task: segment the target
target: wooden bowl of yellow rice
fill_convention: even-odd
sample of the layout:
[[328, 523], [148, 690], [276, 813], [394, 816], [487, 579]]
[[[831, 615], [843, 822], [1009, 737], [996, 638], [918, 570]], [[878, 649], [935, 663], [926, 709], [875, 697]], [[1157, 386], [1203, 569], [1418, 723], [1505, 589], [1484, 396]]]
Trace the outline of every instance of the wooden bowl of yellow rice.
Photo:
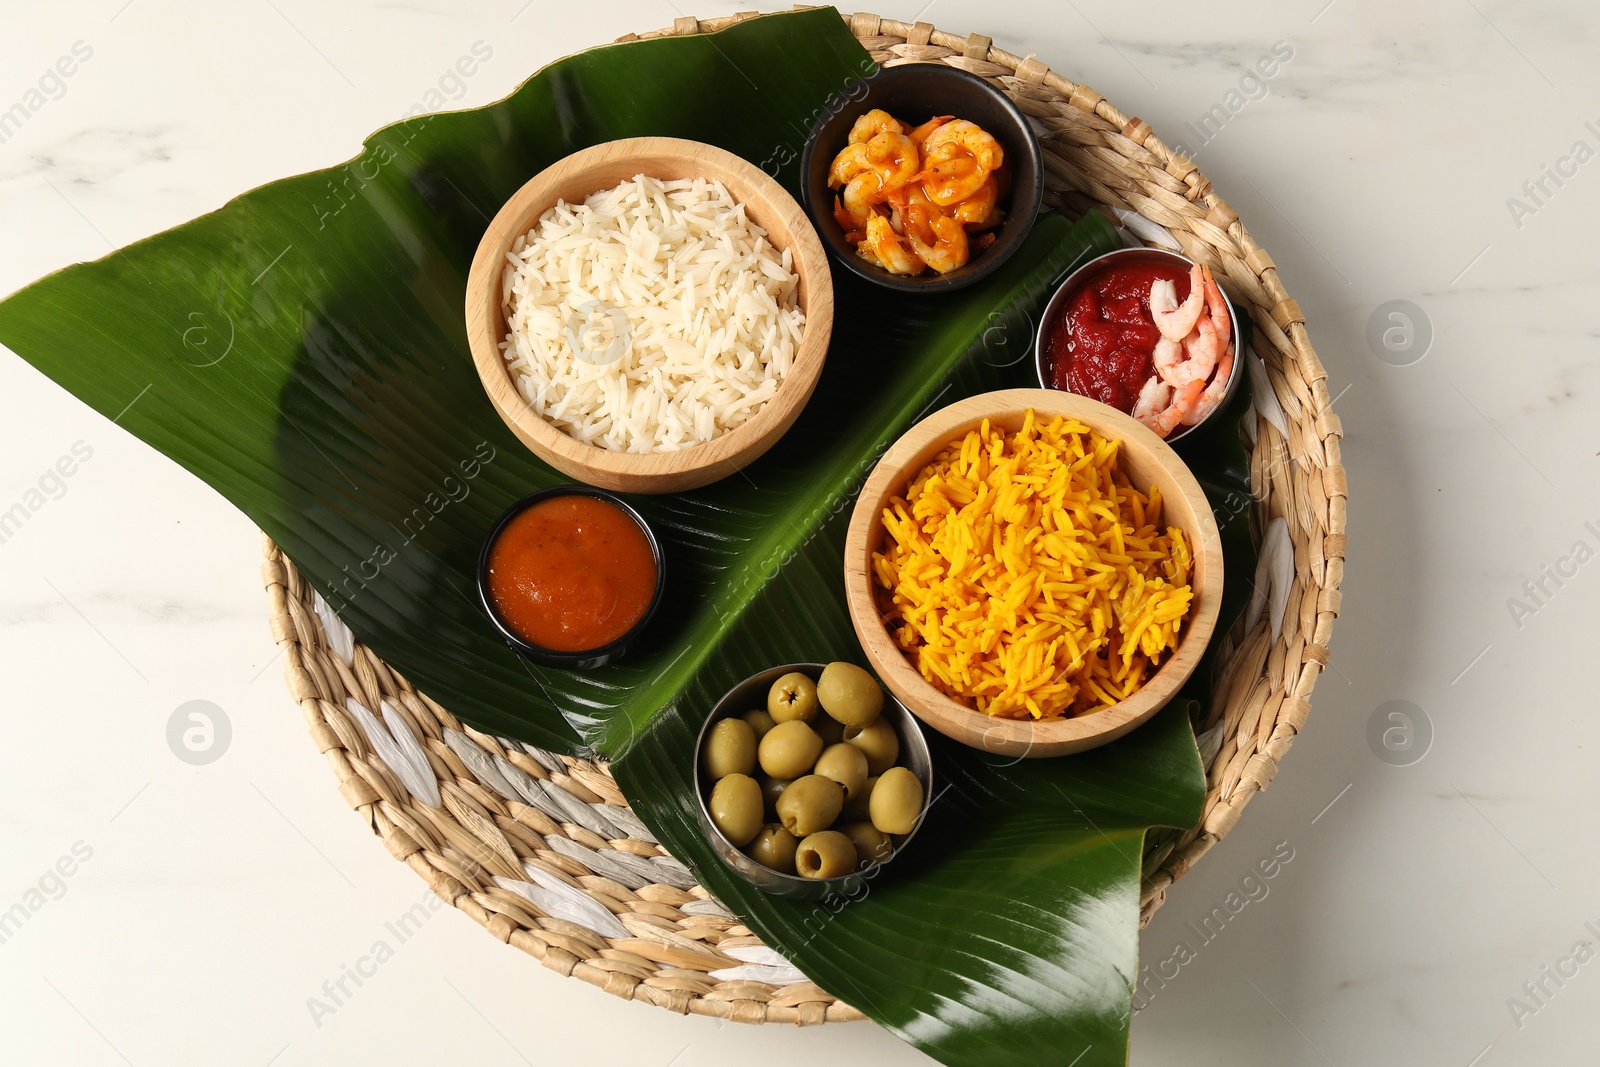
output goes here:
[[904, 434], [880, 460], [858, 497], [847, 535], [844, 570], [849, 612], [867, 658], [889, 690], [927, 725], [971, 747], [1018, 757], [1057, 757], [1107, 744], [1147, 721], [1175, 695], [1197, 667], [1216, 625], [1223, 584], [1223, 559], [1218, 529], [1203, 489], [1171, 447], [1131, 417], [1097, 401], [1057, 390], [1012, 389], [968, 397], [929, 416]]

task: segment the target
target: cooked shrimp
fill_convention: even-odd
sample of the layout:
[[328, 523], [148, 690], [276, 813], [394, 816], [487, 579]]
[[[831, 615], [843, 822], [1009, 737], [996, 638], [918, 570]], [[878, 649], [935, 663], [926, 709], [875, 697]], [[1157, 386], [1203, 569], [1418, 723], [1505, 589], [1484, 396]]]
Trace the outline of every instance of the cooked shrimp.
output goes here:
[[1150, 295], [1150, 306], [1153, 320], [1163, 337], [1173, 341], [1182, 341], [1194, 328], [1203, 310], [1205, 298], [1203, 279], [1200, 266], [1196, 264], [1191, 270], [1189, 296], [1179, 305], [1176, 296], [1176, 287], [1172, 281], [1160, 278], [1152, 284]]
[[1231, 320], [1227, 302], [1208, 267], [1202, 265], [1201, 274], [1204, 286], [1206, 306], [1208, 315], [1219, 339], [1219, 351], [1231, 341]]
[[913, 176], [912, 181], [920, 181], [930, 200], [942, 207], [951, 206], [976, 195], [991, 177], [970, 155], [959, 155], [954, 157], [935, 162]]
[[1204, 383], [1197, 380], [1173, 391], [1169, 406], [1147, 420], [1141, 420], [1159, 436], [1165, 438], [1182, 422], [1199, 401], [1205, 388]]
[[960, 153], [970, 155], [984, 171], [991, 172], [1003, 165], [1004, 151], [993, 136], [971, 121], [959, 119], [942, 124], [926, 136], [923, 147], [930, 159], [935, 162], [951, 158]]
[[1172, 390], [1171, 386], [1158, 374], [1150, 377], [1141, 389], [1131, 414], [1136, 419], [1147, 425], [1161, 412], [1170, 407]]
[[963, 266], [969, 261], [970, 255], [967, 231], [955, 218], [931, 209], [912, 209], [905, 230], [905, 236], [918, 257], [931, 268], [940, 273], [947, 273]]
[[975, 193], [952, 206], [951, 212], [958, 221], [974, 228], [986, 228], [999, 223], [999, 214], [996, 208], [999, 190], [999, 186], [994, 176], [990, 175]]
[[[853, 177], [845, 186], [838, 199], [839, 210], [850, 220], [850, 224], [840, 223], [848, 230], [864, 230], [869, 217], [877, 211], [877, 207], [884, 199], [882, 177], [877, 171], [867, 170]], [[835, 218], [839, 218], [838, 210]]]
[[870, 254], [869, 258], [891, 273], [907, 275], [920, 274], [926, 267], [924, 261], [902, 243], [902, 237], [894, 232], [888, 219], [880, 215], [875, 215], [867, 220], [865, 238], [860, 249]]
[[1235, 361], [1235, 346], [1230, 342], [1217, 362], [1215, 376], [1191, 409], [1182, 419], [1184, 425], [1196, 425], [1219, 406], [1226, 396]]
[[1005, 158], [998, 142], [976, 124], [947, 115], [934, 116], [912, 129], [881, 108], [862, 114], [852, 125], [847, 145], [834, 158], [829, 169], [829, 186], [840, 191], [832, 204], [833, 216], [863, 259], [896, 274], [917, 274], [930, 267], [945, 273], [968, 263], [972, 253], [994, 243], [992, 232], [969, 238], [968, 232], [996, 227], [1004, 214], [997, 207], [1002, 184], [993, 173]]
[[904, 134], [905, 126], [883, 109], [873, 109], [862, 115], [853, 125], [848, 138], [848, 144], [861, 144], [869, 142], [872, 138], [881, 133]]
[[1184, 357], [1171, 367], [1170, 372], [1163, 371], [1163, 377], [1175, 387], [1181, 387], [1192, 381], [1205, 382], [1211, 375], [1224, 348], [1209, 317], [1203, 316], [1197, 320], [1196, 326], [1180, 345], [1163, 337], [1157, 345], [1157, 354], [1155, 358], [1159, 358], [1163, 345], [1170, 345], [1181, 348]]
[[903, 133], [884, 132], [875, 136], [868, 142], [848, 145], [837, 156], [830, 167], [829, 184], [833, 187], [842, 186], [861, 174], [870, 172], [878, 176], [883, 194], [895, 190], [914, 178], [920, 164], [918, 150]]
[[910, 226], [916, 225], [928, 241], [933, 238], [928, 219], [929, 214], [939, 210], [928, 199], [920, 183], [913, 182], [889, 194], [886, 199], [892, 229], [901, 236], [907, 235]]
[[1182, 366], [1186, 357], [1184, 346], [1163, 336], [1157, 343], [1152, 354], [1152, 364], [1159, 377], [1169, 385], [1182, 385], [1187, 383], [1187, 377], [1183, 377]]
[[943, 116], [936, 116], [923, 123], [910, 131], [908, 136], [920, 148], [932, 132], [952, 120], [954, 116], [945, 115]]

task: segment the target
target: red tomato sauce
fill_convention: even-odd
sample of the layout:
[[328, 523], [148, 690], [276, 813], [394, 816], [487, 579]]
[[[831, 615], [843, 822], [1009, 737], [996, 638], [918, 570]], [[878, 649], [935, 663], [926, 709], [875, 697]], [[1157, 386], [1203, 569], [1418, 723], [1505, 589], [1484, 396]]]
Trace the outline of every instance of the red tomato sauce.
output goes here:
[[1131, 414], [1141, 388], [1154, 372], [1151, 356], [1160, 337], [1148, 305], [1152, 283], [1162, 278], [1173, 282], [1180, 302], [1189, 296], [1189, 274], [1185, 268], [1169, 264], [1134, 263], [1109, 266], [1084, 278], [1058, 311], [1047, 332], [1045, 354], [1048, 379], [1052, 387], [1084, 395]]
[[530, 643], [556, 652], [593, 651], [624, 636], [647, 612], [657, 583], [657, 567], [648, 538], [633, 517], [605, 500], [576, 494], [543, 499], [511, 519], [496, 537], [489, 554], [487, 584], [495, 610], [511, 630]]

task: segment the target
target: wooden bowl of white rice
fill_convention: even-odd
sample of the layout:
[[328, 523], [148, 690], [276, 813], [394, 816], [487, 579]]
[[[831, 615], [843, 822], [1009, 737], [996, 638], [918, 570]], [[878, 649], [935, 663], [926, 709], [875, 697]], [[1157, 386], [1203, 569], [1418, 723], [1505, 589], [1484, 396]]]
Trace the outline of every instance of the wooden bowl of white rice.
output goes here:
[[650, 137], [614, 141], [579, 151], [542, 171], [520, 189], [492, 220], [472, 262], [466, 293], [466, 326], [475, 364], [493, 405], [518, 438], [543, 460], [570, 477], [613, 491], [662, 494], [705, 485], [739, 471], [775, 444], [800, 413], [819, 379], [832, 327], [833, 293], [826, 252], [802, 207], [763, 170], [720, 148], [688, 140]]

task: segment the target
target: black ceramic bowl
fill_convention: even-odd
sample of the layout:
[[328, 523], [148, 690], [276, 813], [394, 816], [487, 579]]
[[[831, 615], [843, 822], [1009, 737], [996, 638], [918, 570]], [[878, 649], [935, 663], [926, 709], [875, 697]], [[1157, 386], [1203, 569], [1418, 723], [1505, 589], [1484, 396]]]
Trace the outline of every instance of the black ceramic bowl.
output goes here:
[[[886, 287], [904, 292], [932, 294], [967, 286], [995, 272], [1022, 244], [1041, 207], [1043, 188], [1043, 160], [1037, 137], [1022, 112], [1000, 91], [975, 75], [939, 63], [915, 63], [883, 68], [833, 98], [814, 125], [802, 159], [802, 192], [805, 205], [825, 245], [839, 262], [859, 276]], [[863, 113], [880, 107], [903, 122], [916, 126], [936, 115], [949, 115], [974, 122], [995, 137], [1004, 151], [1004, 169], [1010, 173], [1010, 188], [999, 204], [1007, 212], [993, 245], [974, 256], [966, 265], [947, 274], [896, 275], [866, 262], [844, 238], [844, 231], [833, 216], [835, 191], [828, 187], [828, 173], [833, 160], [847, 144], [851, 127]]]
[[[621, 497], [605, 490], [582, 484], [568, 484], [543, 489], [522, 498], [503, 512], [490, 529], [481, 547], [477, 569], [477, 582], [481, 605], [506, 642], [528, 658], [544, 665], [569, 669], [593, 669], [621, 657], [635, 638], [648, 624], [663, 596], [665, 581], [665, 561], [661, 546], [654, 532], [639, 513]], [[649, 544], [656, 569], [656, 580], [653, 595], [644, 613], [628, 631], [611, 643], [592, 649], [576, 651], [551, 650], [527, 641], [508, 625], [495, 608], [487, 582], [490, 549], [506, 525], [525, 510], [542, 501], [561, 496], [587, 496], [603, 500], [619, 509], [637, 524]]]

